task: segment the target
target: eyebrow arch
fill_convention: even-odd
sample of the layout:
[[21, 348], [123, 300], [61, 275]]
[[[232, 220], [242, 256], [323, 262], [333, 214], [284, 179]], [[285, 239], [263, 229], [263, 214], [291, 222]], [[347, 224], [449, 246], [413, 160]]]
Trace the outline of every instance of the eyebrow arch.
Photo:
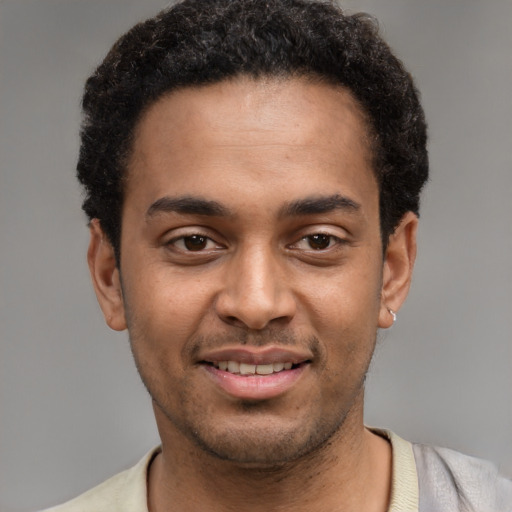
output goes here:
[[155, 201], [148, 209], [146, 213], [146, 218], [149, 219], [160, 213], [174, 212], [181, 214], [212, 216], [219, 216], [223, 217], [230, 216], [231, 212], [225, 207], [218, 202], [204, 199], [203, 198], [190, 196], [172, 197], [165, 196]]
[[283, 207], [280, 212], [280, 217], [291, 216], [311, 215], [328, 213], [336, 210], [340, 210], [350, 212], [358, 212], [362, 208], [360, 204], [347, 197], [337, 194], [329, 196], [314, 196], [290, 202]]

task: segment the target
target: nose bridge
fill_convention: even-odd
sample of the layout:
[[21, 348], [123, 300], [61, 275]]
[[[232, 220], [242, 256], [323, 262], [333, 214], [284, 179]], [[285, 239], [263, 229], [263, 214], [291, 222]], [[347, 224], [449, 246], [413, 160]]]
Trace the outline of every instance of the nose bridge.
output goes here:
[[279, 258], [268, 244], [253, 242], [242, 245], [233, 257], [228, 268], [224, 286], [217, 303], [218, 312], [223, 319], [232, 322], [241, 322], [247, 327], [253, 329], [263, 329], [272, 321], [278, 319], [291, 318], [295, 310], [295, 303], [291, 291], [280, 267]]

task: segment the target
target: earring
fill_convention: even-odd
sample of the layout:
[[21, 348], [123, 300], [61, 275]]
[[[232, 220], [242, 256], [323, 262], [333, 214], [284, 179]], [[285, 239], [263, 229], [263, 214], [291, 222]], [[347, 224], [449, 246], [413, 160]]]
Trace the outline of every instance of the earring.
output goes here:
[[395, 323], [397, 319], [397, 315], [392, 309], [388, 308], [387, 308], [389, 312], [393, 319], [393, 324]]

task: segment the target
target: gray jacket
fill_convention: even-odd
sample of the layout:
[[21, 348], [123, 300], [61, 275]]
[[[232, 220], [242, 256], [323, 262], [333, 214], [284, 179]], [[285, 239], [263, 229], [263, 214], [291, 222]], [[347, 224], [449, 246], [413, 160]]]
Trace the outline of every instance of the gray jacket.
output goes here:
[[494, 465], [486, 461], [464, 455], [452, 450], [418, 444], [413, 444], [413, 450], [417, 469], [419, 489], [419, 512], [512, 512], [512, 481], [501, 476]]

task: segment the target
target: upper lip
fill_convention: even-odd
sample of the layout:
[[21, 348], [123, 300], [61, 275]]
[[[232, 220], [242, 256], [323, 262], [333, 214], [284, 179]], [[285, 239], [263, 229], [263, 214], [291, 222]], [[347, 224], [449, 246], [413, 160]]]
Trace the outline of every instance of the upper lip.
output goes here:
[[290, 362], [294, 364], [299, 364], [310, 360], [312, 357], [311, 352], [294, 348], [273, 346], [259, 347], [237, 346], [239, 347], [228, 347], [206, 351], [200, 355], [199, 360], [204, 362], [235, 361], [254, 365], [284, 362]]

